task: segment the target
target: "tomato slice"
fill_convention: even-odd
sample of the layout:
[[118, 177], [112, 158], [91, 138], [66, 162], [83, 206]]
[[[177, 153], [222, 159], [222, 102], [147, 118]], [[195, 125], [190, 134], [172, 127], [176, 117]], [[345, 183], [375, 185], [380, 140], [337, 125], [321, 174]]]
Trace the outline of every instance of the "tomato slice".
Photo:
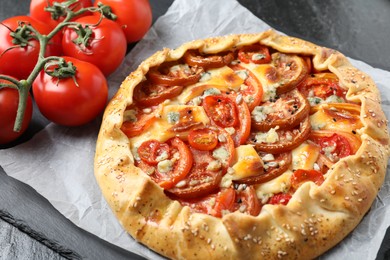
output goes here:
[[250, 134], [251, 128], [251, 117], [250, 112], [248, 106], [245, 102], [241, 102], [237, 104], [238, 114], [239, 124], [236, 128], [235, 126], [235, 131], [232, 137], [234, 141], [234, 143], [236, 147], [242, 144], [246, 143], [247, 140]]
[[309, 114], [310, 110], [310, 105], [305, 97], [298, 91], [295, 89], [287, 93], [281, 95], [275, 102], [267, 101], [260, 106], [256, 107], [252, 113], [252, 127], [257, 130], [262, 131], [267, 131], [279, 125], [279, 129], [290, 129], [294, 127], [304, 120]]
[[308, 138], [311, 130], [311, 126], [310, 121], [308, 116], [306, 119], [293, 129], [275, 130], [274, 128], [267, 132], [251, 133], [248, 143], [254, 145], [256, 150], [273, 154], [281, 153], [285, 152], [290, 151], [297, 147]]
[[146, 76], [151, 82], [158, 85], [177, 86], [186, 86], [194, 84], [198, 82], [204, 70], [200, 67], [189, 67], [183, 64], [172, 64], [168, 62], [163, 64], [158, 67], [154, 67], [150, 69]]
[[258, 78], [250, 71], [246, 69], [238, 64], [234, 64], [236, 65], [230, 65], [230, 68], [237, 72], [244, 71], [245, 75], [248, 75], [245, 79], [244, 84], [240, 91], [241, 96], [242, 95], [243, 99], [247, 104], [250, 111], [252, 111], [256, 106], [260, 105], [261, 102], [263, 97], [263, 89], [261, 84]]
[[262, 206], [256, 195], [256, 192], [253, 186], [249, 186], [242, 190], [236, 190], [232, 187], [228, 188], [224, 188], [206, 196], [198, 198], [190, 199], [175, 198], [184, 206], [189, 206], [192, 212], [195, 212], [207, 214], [217, 217], [222, 217], [226, 213], [238, 211], [242, 213], [251, 215], [255, 216], [259, 214]]
[[186, 63], [191, 66], [194, 66], [201, 67], [205, 70], [215, 68], [219, 68], [229, 64], [233, 61], [234, 57], [234, 55], [232, 52], [228, 52], [223, 54], [200, 54], [199, 51], [193, 50], [189, 50], [184, 54], [183, 58]]
[[236, 198], [236, 193], [234, 189], [232, 188], [225, 188], [227, 189], [222, 189], [217, 195], [215, 199], [215, 205], [212, 209], [211, 214], [212, 215], [216, 217], [222, 217], [224, 211], [234, 211], [234, 209]]
[[234, 211], [238, 210], [239, 212], [254, 216], [256, 216], [260, 213], [262, 206], [257, 196], [255, 188], [252, 186], [248, 186], [242, 190], [238, 189], [237, 188], [236, 195], [236, 200], [235, 206], [233, 211]]
[[174, 187], [166, 191], [180, 198], [190, 199], [205, 196], [218, 190], [222, 178], [233, 159], [234, 153], [234, 142], [228, 133], [222, 129], [221, 129], [218, 135], [219, 142], [214, 150], [206, 151], [198, 150], [190, 146], [190, 148], [193, 158], [193, 165], [188, 175], [179, 183]]
[[333, 163], [337, 162], [341, 158], [351, 155], [355, 154], [359, 148], [361, 144], [360, 139], [356, 136], [352, 134], [346, 132], [340, 131], [336, 133], [332, 131], [321, 130], [319, 131], [313, 131], [310, 135], [309, 139], [321, 147], [321, 154], [323, 154]]
[[[121, 129], [127, 136], [127, 137], [131, 138], [139, 135], [149, 128], [152, 125], [156, 118], [155, 114], [153, 111], [153, 108], [151, 108], [141, 109], [141, 107], [132, 106], [128, 108], [127, 108], [124, 114], [128, 113], [132, 115], [131, 116], [128, 120], [124, 121], [121, 127]], [[152, 112], [148, 113], [144, 113], [150, 109], [152, 110]]]
[[267, 74], [267, 78], [272, 82], [278, 82], [279, 86], [277, 87], [276, 91], [278, 95], [291, 91], [293, 89], [302, 81], [308, 76], [308, 68], [306, 62], [300, 56], [289, 54], [285, 54], [277, 52], [272, 55], [272, 63], [274, 67], [274, 70], [270, 70]]
[[248, 63], [262, 64], [269, 63], [271, 60], [271, 56], [269, 50], [269, 48], [265, 46], [257, 44], [254, 45], [246, 46], [245, 46], [239, 49], [238, 54], [238, 58], [241, 62]]
[[145, 106], [155, 106], [159, 104], [168, 99], [171, 99], [179, 95], [183, 90], [183, 86], [177, 86], [179, 85], [171, 86], [153, 84], [147, 80], [142, 82], [135, 87], [133, 96], [135, 101], [140, 105]]
[[[169, 147], [170, 152], [168, 157], [163, 160], [159, 161], [157, 165], [152, 166], [152, 165], [144, 162], [144, 160], [136, 161], [136, 166], [141, 168], [145, 172], [149, 174], [151, 178], [163, 188], [166, 189], [170, 189], [180, 181], [185, 178], [188, 173], [190, 172], [193, 160], [191, 152], [188, 146], [178, 137], [174, 137], [166, 142]], [[145, 146], [149, 146], [148, 142]]]
[[321, 172], [316, 170], [311, 170], [299, 169], [295, 171], [291, 177], [290, 182], [291, 180], [291, 188], [295, 190], [299, 188], [304, 182], [311, 181], [315, 183], [315, 184], [319, 186], [320, 185], [324, 182], [324, 178], [322, 173]]
[[290, 200], [292, 197], [292, 195], [287, 193], [279, 193], [272, 196], [267, 203], [269, 204], [276, 205], [282, 204], [283, 205], [287, 205]]
[[267, 182], [279, 176], [289, 169], [292, 161], [292, 155], [290, 151], [285, 153], [278, 154], [272, 155], [273, 154], [260, 153], [263, 159], [264, 165], [264, 172], [258, 175], [240, 179], [233, 182], [235, 183], [252, 185]]
[[154, 140], [150, 140], [143, 142], [139, 148], [138, 149], [138, 154], [141, 159], [145, 162], [152, 165], [156, 165], [157, 164], [161, 161], [168, 158], [169, 157], [170, 149], [168, 144], [159, 142], [160, 141]]
[[342, 99], [340, 100], [345, 102], [345, 97], [347, 90], [342, 88], [339, 84], [339, 80], [335, 74], [327, 72], [321, 73], [312, 74], [299, 84], [298, 88], [301, 93], [305, 96], [310, 98], [316, 97], [320, 99], [314, 102], [318, 104], [325, 100], [331, 96], [334, 95]]
[[209, 95], [204, 98], [202, 104], [204, 108], [206, 113], [215, 124], [220, 127], [224, 128], [237, 126], [239, 123], [237, 107], [236, 103], [233, 100], [226, 96], [220, 95]]
[[195, 129], [190, 131], [188, 135], [188, 140], [190, 145], [196, 149], [204, 151], [207, 151], [212, 150], [217, 146], [218, 142], [218, 136], [216, 131], [212, 129], [208, 128], [203, 128], [199, 129]]

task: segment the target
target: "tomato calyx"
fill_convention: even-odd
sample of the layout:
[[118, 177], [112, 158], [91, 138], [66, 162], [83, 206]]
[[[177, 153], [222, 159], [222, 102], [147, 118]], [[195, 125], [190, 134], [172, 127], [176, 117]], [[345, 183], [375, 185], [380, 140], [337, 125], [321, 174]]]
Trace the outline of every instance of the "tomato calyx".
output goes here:
[[101, 11], [101, 14], [106, 18], [114, 21], [118, 18], [116, 14], [113, 13], [111, 7], [100, 2], [99, 1], [97, 5]]
[[17, 47], [25, 47], [30, 46], [29, 41], [36, 38], [35, 34], [33, 29], [29, 23], [21, 22], [19, 22], [19, 26], [13, 31], [9, 28], [8, 28], [11, 32], [10, 31], [10, 35], [13, 39], [12, 38], [12, 43]]
[[[72, 27], [76, 33], [77, 34], [77, 38], [71, 41], [78, 46], [79, 46], [80, 50], [84, 52], [88, 52], [88, 47], [90, 46], [93, 39], [93, 30], [89, 27], [91, 26], [87, 25], [83, 26], [82, 24], [78, 24]], [[97, 26], [98, 24], [97, 24], [93, 26]], [[99, 23], [101, 21], [97, 22]]]
[[57, 58], [59, 59], [52, 60], [52, 61], [45, 64], [44, 69], [45, 73], [53, 77], [54, 78], [62, 79], [67, 78], [73, 78], [75, 82], [76, 86], [78, 86], [77, 82], [76, 81], [75, 76], [77, 69], [71, 61], [66, 62], [66, 60], [62, 58]]
[[59, 2], [54, 1], [52, 5], [48, 2], [48, 6], [44, 8], [44, 10], [50, 13], [53, 20], [57, 20], [61, 18], [59, 17], [66, 17], [68, 12], [67, 11], [71, 8], [73, 4], [77, 3], [77, 1], [75, 0], [67, 0], [69, 1]]

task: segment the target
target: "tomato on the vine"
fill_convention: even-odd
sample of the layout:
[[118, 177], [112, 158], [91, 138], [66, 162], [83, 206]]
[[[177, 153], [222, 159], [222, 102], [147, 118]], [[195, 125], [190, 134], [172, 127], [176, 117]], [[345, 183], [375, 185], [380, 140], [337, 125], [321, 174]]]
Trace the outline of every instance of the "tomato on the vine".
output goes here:
[[[61, 14], [57, 17], [53, 17], [52, 13], [44, 9], [52, 7], [55, 9], [53, 5], [54, 3], [58, 4], [62, 4], [68, 0], [31, 0], [30, 5], [30, 16], [48, 25], [53, 30], [59, 23], [63, 21], [66, 15], [61, 16]], [[78, 0], [77, 2], [72, 4], [68, 7], [74, 11], [78, 11], [82, 8], [91, 7], [93, 2], [90, 0]]]
[[[14, 16], [5, 20], [0, 23], [0, 74], [3, 74], [13, 76], [19, 79], [27, 79], [37, 62], [39, 53], [40, 45], [34, 34], [25, 29], [21, 30], [17, 30], [20, 23], [29, 24], [42, 34], [49, 34], [51, 30], [47, 25], [33, 18], [26, 16]], [[62, 48], [59, 36], [56, 36], [48, 43], [45, 54], [47, 56], [56, 56], [61, 55]]]
[[115, 22], [121, 26], [125, 34], [128, 43], [139, 41], [146, 33], [150, 27], [152, 23], [152, 11], [148, 0], [96, 0], [93, 6], [98, 6], [99, 3], [110, 6], [112, 11], [117, 17]]
[[33, 91], [34, 97], [39, 109], [44, 116], [53, 122], [61, 125], [72, 126], [78, 126], [90, 122], [102, 112], [106, 104], [108, 96], [108, 88], [106, 79], [100, 70], [93, 64], [70, 57], [64, 57], [65, 61], [71, 61], [76, 68], [76, 73], [74, 77], [64, 78], [60, 79], [51, 76], [42, 70], [33, 83]]
[[[31, 120], [33, 107], [32, 106], [32, 100], [30, 95], [28, 96], [26, 108], [25, 113], [22, 124], [21, 130], [18, 133], [13, 130], [15, 122], [18, 107], [19, 97], [18, 90], [11, 88], [6, 87], [0, 89], [0, 144], [5, 144], [15, 140], [23, 134], [28, 127]], [[4, 80], [0, 80], [0, 83], [4, 83], [8, 84], [9, 82]]]
[[[107, 19], [102, 19], [99, 24], [100, 16], [85, 16], [75, 20], [75, 23], [79, 23], [82, 27], [76, 27], [76, 28], [68, 26], [63, 33], [62, 43], [64, 54], [67, 56], [75, 57], [81, 60], [95, 64], [107, 76], [113, 72], [118, 68], [125, 56], [127, 47], [125, 35], [120, 27], [114, 22]], [[86, 37], [84, 37], [90, 33], [90, 37], [86, 38]]]

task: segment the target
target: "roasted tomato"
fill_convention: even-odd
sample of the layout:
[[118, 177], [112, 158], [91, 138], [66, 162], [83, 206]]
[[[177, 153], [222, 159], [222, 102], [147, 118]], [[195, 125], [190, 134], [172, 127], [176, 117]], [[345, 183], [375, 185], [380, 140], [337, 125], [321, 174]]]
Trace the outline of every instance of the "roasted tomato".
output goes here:
[[299, 146], [302, 142], [306, 140], [310, 134], [311, 128], [309, 117], [306, 117], [296, 128], [290, 129], [278, 130], [277, 127], [271, 129], [267, 132], [259, 132], [251, 133], [248, 143], [255, 145], [256, 150], [269, 153], [282, 153], [293, 149]]
[[237, 210], [242, 213], [248, 214], [253, 216], [257, 216], [260, 212], [262, 206], [257, 196], [255, 188], [252, 186], [247, 186], [242, 189], [241, 189], [239, 185], [236, 194], [235, 207], [233, 211]]
[[186, 86], [194, 84], [200, 80], [201, 74], [204, 70], [199, 67], [189, 67], [188, 65], [184, 64], [170, 63], [168, 62], [163, 64], [158, 67], [154, 67], [150, 69], [146, 76], [151, 82], [158, 85], [175, 86]]
[[218, 132], [212, 129], [208, 128], [202, 128], [198, 129], [194, 129], [189, 132], [188, 137], [189, 144], [194, 148], [199, 150], [206, 151], [212, 150], [217, 146], [218, 142]]
[[205, 196], [218, 190], [222, 177], [226, 172], [228, 167], [233, 160], [234, 152], [234, 144], [232, 139], [228, 133], [221, 128], [218, 135], [219, 142], [214, 150], [207, 151], [203, 151], [190, 147], [193, 158], [193, 164], [191, 170], [187, 176], [174, 187], [166, 191], [180, 198], [188, 199]]
[[312, 131], [309, 137], [310, 140], [317, 144], [321, 147], [321, 153], [325, 155], [331, 162], [335, 163], [341, 158], [351, 155], [355, 154], [359, 148], [361, 144], [361, 140], [355, 135], [351, 133], [340, 131], [336, 133], [332, 131], [320, 130], [318, 131]]
[[295, 171], [291, 177], [290, 182], [291, 180], [291, 188], [294, 190], [298, 189], [304, 182], [311, 181], [315, 183], [316, 185], [320, 185], [324, 182], [324, 178], [322, 173], [320, 171], [314, 170], [309, 170], [299, 169]]
[[220, 127], [227, 129], [231, 134], [233, 138], [235, 145], [237, 146], [245, 143], [250, 133], [251, 122], [250, 113], [249, 109], [247, 105], [243, 100], [239, 100], [238, 96], [234, 94], [228, 95], [211, 95], [205, 97], [202, 104], [207, 114], [211, 119], [213, 123]]
[[232, 52], [228, 52], [220, 55], [218, 54], [200, 54], [199, 51], [193, 50], [189, 50], [183, 56], [184, 60], [188, 65], [193, 66], [201, 67], [205, 70], [209, 69], [222, 67], [229, 64], [233, 61], [234, 57], [234, 55]]
[[288, 92], [293, 89], [302, 81], [308, 76], [308, 70], [306, 62], [300, 57], [296, 55], [286, 54], [277, 52], [272, 55], [272, 65], [266, 75], [267, 79], [272, 82], [279, 83], [279, 85], [276, 90], [277, 95], [280, 95], [284, 93]]
[[230, 65], [230, 66], [238, 75], [242, 74], [245, 80], [243, 85], [240, 90], [240, 94], [242, 95], [243, 99], [247, 104], [250, 111], [252, 111], [256, 106], [260, 105], [261, 102], [263, 97], [263, 89], [261, 84], [257, 77], [250, 71], [246, 69], [238, 64], [234, 64], [236, 65]]
[[339, 81], [336, 75], [332, 73], [327, 72], [325, 73], [320, 73], [312, 74], [299, 84], [298, 87], [299, 91], [311, 101], [310, 103], [313, 105], [319, 104], [325, 101], [329, 103], [341, 102], [345, 102], [345, 97], [347, 90], [342, 88], [339, 84]]
[[237, 105], [232, 99], [227, 96], [219, 95], [210, 95], [205, 97], [202, 103], [203, 107], [204, 107], [207, 114], [216, 125], [223, 128], [231, 127], [235, 127], [239, 124], [238, 111]]
[[267, 203], [269, 204], [276, 205], [281, 204], [286, 206], [292, 197], [292, 195], [287, 193], [279, 193], [272, 196]]
[[[185, 178], [189, 172], [190, 172], [193, 160], [191, 152], [186, 144], [179, 138], [175, 137], [166, 142], [169, 148], [165, 147], [163, 143], [159, 144], [154, 142], [146, 141], [147, 143], [143, 143], [138, 150], [138, 153], [141, 153], [141, 161], [136, 161], [136, 166], [140, 167], [145, 172], [157, 183], [164, 189], [169, 189]], [[146, 152], [155, 150], [154, 146], [158, 147], [154, 154], [155, 157], [151, 164], [146, 158], [145, 160]], [[154, 160], [158, 161], [157, 165], [154, 165]]]
[[183, 88], [182, 86], [172, 86], [153, 84], [147, 80], [140, 83], [135, 87], [134, 92], [134, 98], [137, 103], [143, 106], [154, 106], [159, 104], [168, 99], [173, 98], [177, 96], [182, 92]]
[[147, 163], [152, 165], [156, 165], [162, 160], [164, 160], [168, 158], [170, 153], [170, 149], [168, 144], [166, 143], [162, 143], [156, 140], [149, 140], [144, 142], [143, 142], [139, 148], [138, 149], [138, 154], [141, 160], [142, 160]]
[[133, 105], [128, 107], [124, 113], [124, 121], [121, 127], [121, 129], [129, 138], [137, 136], [142, 133], [152, 125], [156, 118], [153, 108], [146, 108], [142, 109], [142, 108], [138, 106]]
[[238, 54], [238, 59], [242, 62], [247, 63], [251, 63], [260, 64], [269, 63], [271, 60], [271, 56], [268, 47], [261, 45], [257, 44], [255, 45], [245, 46], [239, 49]]
[[292, 161], [292, 156], [290, 151], [285, 153], [277, 154], [273, 155], [273, 154], [260, 153], [264, 164], [264, 170], [261, 174], [241, 179], [233, 181], [236, 183], [242, 184], [246, 184], [250, 185], [263, 183], [271, 180], [279, 176], [289, 169]]
[[252, 111], [252, 127], [257, 130], [262, 131], [267, 131], [279, 125], [279, 129], [290, 129], [296, 126], [301, 122], [309, 115], [310, 107], [309, 103], [306, 99], [298, 90], [293, 90], [289, 92], [282, 95], [274, 102], [268, 101], [257, 107]]
[[208, 214], [217, 217], [221, 217], [225, 214], [233, 212], [238, 211], [242, 213], [251, 215], [255, 216], [259, 214], [261, 209], [261, 204], [256, 195], [256, 192], [254, 188], [250, 186], [243, 189], [237, 190], [233, 188], [225, 188], [213, 193], [203, 197], [195, 199], [188, 199], [184, 200], [179, 198], [180, 203], [184, 206], [189, 206], [191, 210], [195, 212]]

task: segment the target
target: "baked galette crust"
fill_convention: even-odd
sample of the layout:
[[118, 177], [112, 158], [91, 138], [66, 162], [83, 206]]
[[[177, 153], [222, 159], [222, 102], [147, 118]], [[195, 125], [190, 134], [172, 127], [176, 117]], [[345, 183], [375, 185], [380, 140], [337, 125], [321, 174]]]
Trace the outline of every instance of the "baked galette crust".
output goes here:
[[[379, 91], [370, 77], [352, 66], [345, 56], [336, 51], [295, 38], [280, 35], [272, 30], [257, 34], [232, 35], [192, 41], [173, 50], [163, 49], [144, 61], [141, 65], [124, 80], [119, 90], [107, 106], [97, 141], [95, 160], [95, 175], [103, 194], [115, 215], [126, 231], [138, 241], [160, 254], [173, 259], [299, 259], [311, 259], [321, 254], [335, 245], [351, 232], [369, 209], [384, 180], [389, 152], [389, 138], [386, 118], [381, 108]], [[324, 183], [318, 186], [311, 182], [306, 182], [295, 192], [287, 206], [265, 204], [257, 217], [235, 212], [219, 218], [199, 213], [192, 213], [189, 208], [166, 196], [162, 188], [140, 169], [134, 166], [134, 159], [129, 147], [129, 139], [121, 130], [125, 110], [133, 101], [133, 93], [135, 86], [141, 82], [149, 69], [164, 62], [178, 60], [188, 49], [196, 49], [203, 53], [217, 53], [253, 43], [260, 43], [281, 52], [313, 56], [313, 67], [318, 70], [329, 70], [338, 76], [342, 85], [348, 89], [347, 100], [361, 103], [361, 119], [363, 127], [360, 131], [362, 143], [356, 154], [343, 158], [330, 169]]]

